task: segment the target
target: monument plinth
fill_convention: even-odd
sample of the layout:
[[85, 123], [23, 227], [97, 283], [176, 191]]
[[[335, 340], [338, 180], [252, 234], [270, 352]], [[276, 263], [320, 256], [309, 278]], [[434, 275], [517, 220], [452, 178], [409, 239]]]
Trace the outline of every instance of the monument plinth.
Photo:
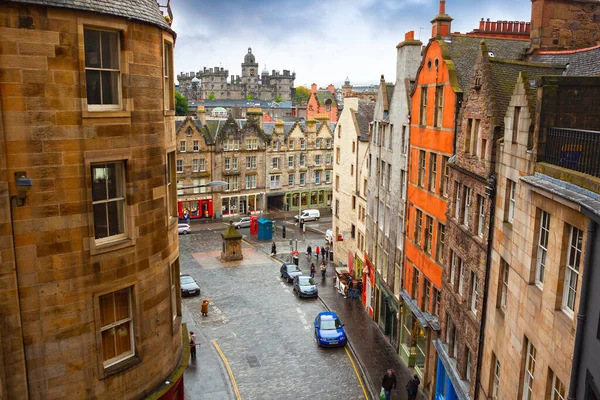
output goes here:
[[242, 235], [238, 231], [233, 225], [231, 220], [229, 225], [224, 232], [221, 233], [222, 239], [222, 246], [221, 259], [225, 261], [243, 260], [242, 247]]

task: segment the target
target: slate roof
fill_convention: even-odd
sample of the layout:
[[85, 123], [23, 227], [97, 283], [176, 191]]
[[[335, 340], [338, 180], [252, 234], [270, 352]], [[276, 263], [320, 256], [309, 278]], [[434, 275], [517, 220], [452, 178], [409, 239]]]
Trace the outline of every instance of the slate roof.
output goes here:
[[275, 126], [275, 122], [263, 122], [263, 130], [266, 135], [271, 136], [273, 133]]
[[576, 50], [558, 51], [539, 51], [531, 55], [530, 60], [537, 63], [555, 64], [568, 65], [565, 75], [570, 76], [595, 76], [600, 75], [600, 45], [589, 48]]
[[325, 105], [325, 101], [329, 99], [332, 103], [332, 106], [336, 106], [337, 108], [337, 102], [336, 97], [327, 90], [318, 90], [316, 94], [317, 102], [318, 100], [319, 105]]
[[10, 2], [19, 3], [35, 4], [42, 6], [50, 6], [78, 10], [82, 10], [122, 17], [151, 24], [166, 30], [171, 31], [171, 29], [160, 10], [156, 0], [6, 0]]
[[386, 86], [386, 90], [387, 94], [388, 104], [391, 104], [391, 102], [393, 94], [395, 87], [395, 85], [391, 83], [387, 83]]
[[[491, 84], [492, 88], [491, 95], [495, 105], [495, 109], [501, 116], [505, 114], [515, 87], [520, 72], [526, 72], [530, 81], [540, 76], [549, 75], [561, 75], [564, 69], [553, 65], [543, 64], [536, 64], [511, 60], [503, 60], [490, 57]], [[530, 82], [529, 88], [530, 92], [529, 99], [536, 99], [537, 87]]]
[[450, 36], [449, 41], [439, 40], [447, 46], [451, 60], [454, 62], [459, 87], [464, 93], [468, 89], [474, 70], [475, 61], [480, 47], [480, 42], [484, 39], [489, 52], [493, 53], [495, 58], [514, 60], [520, 60], [529, 46], [529, 40], [498, 39], [494, 38], [485, 38], [456, 34]]
[[357, 125], [359, 129], [359, 140], [367, 142], [369, 141], [369, 123], [373, 120], [375, 104], [373, 103], [359, 102], [358, 109], [353, 114], [356, 119]]

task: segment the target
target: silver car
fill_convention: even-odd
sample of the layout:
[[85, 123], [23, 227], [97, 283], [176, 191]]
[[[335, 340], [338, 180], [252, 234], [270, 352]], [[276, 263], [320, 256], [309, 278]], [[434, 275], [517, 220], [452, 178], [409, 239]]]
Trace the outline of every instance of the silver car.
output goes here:
[[312, 277], [303, 275], [294, 276], [293, 281], [293, 289], [299, 297], [318, 297], [318, 292], [317, 285]]
[[191, 226], [188, 224], [183, 223], [179, 223], [178, 226], [178, 233], [181, 234], [187, 234], [191, 232]]
[[250, 227], [250, 221], [251, 221], [250, 217], [243, 217], [238, 221], [233, 223], [234, 227], [237, 229], [241, 228], [245, 228]]

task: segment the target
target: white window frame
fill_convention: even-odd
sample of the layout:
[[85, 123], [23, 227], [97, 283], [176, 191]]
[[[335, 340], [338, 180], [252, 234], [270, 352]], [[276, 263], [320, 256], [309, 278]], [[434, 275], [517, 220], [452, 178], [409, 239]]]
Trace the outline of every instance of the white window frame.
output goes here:
[[246, 175], [246, 189], [251, 189], [256, 188], [256, 175]]
[[[93, 200], [94, 192], [92, 188], [92, 206], [105, 204], [105, 214], [107, 236], [103, 237], [97, 237], [96, 224], [96, 219], [93, 211], [92, 216], [94, 223], [94, 228], [95, 244], [101, 244], [111, 242], [117, 239], [126, 238], [128, 233], [126, 212], [127, 207], [126, 196], [126, 178], [125, 174], [126, 168], [126, 164], [125, 160], [116, 160], [104, 162], [91, 163], [91, 183], [93, 188], [94, 172], [94, 168], [105, 166], [111, 164], [115, 164], [115, 175], [117, 180], [116, 185], [116, 197], [108, 197], [110, 192], [107, 187], [105, 191], [107, 197], [103, 199]], [[121, 203], [119, 221], [118, 223], [121, 225], [122, 231], [114, 235], [110, 235], [108, 205], [111, 203]], [[108, 178], [105, 186], [109, 185]]]
[[457, 181], [455, 181], [455, 204], [454, 217], [458, 220], [460, 221], [461, 201], [461, 193], [462, 189], [461, 184]]
[[491, 392], [492, 400], [498, 400], [499, 396], [498, 395], [499, 391], [500, 371], [500, 363], [496, 356], [495, 359], [493, 375], [492, 390]]
[[451, 251], [451, 255], [450, 276], [450, 282], [452, 287], [452, 291], [454, 291], [455, 279], [456, 279], [457, 259], [458, 257], [454, 251]]
[[[121, 36], [119, 31], [107, 29], [99, 29], [91, 27], [84, 27], [83, 30], [84, 60], [84, 67], [86, 74], [86, 88], [87, 86], [87, 71], [103, 71], [118, 72], [117, 77], [117, 92], [115, 95], [119, 103], [115, 104], [91, 104], [87, 103], [87, 108], [89, 112], [106, 111], [118, 111], [122, 109], [122, 88], [121, 65]], [[87, 67], [85, 64], [85, 31], [94, 31], [115, 34], [117, 38], [116, 53], [118, 69], [97, 67]], [[101, 34], [100, 36], [99, 48], [102, 49]], [[88, 97], [86, 91], [86, 103]], [[103, 87], [101, 83], [99, 87]], [[98, 55], [99, 59], [102, 56]], [[102, 99], [102, 92], [101, 97]]]
[[306, 163], [306, 159], [305, 154], [300, 154], [299, 162], [299, 166], [301, 167], [305, 167]]
[[331, 149], [332, 147], [332, 139], [326, 139], [326, 147], [327, 149]]
[[294, 168], [295, 166], [295, 156], [291, 155], [293, 156], [288, 156], [288, 168]]
[[201, 171], [205, 171], [206, 169], [206, 160], [204, 158], [200, 158], [202, 159], [199, 159], [199, 170]]
[[551, 369], [552, 378], [551, 395], [551, 399], [549, 400], [565, 400], [566, 393], [566, 389], [564, 385], [552, 370]]
[[472, 194], [471, 188], [465, 185], [464, 187], [465, 189], [464, 203], [463, 218], [463, 225], [468, 228], [469, 226], [470, 207], [471, 199], [471, 192]]
[[131, 350], [120, 354], [110, 359], [104, 361], [102, 356], [103, 365], [105, 369], [111, 366], [135, 356], [135, 340], [133, 308], [132, 303], [132, 287], [128, 287], [121, 289], [98, 296], [98, 304], [100, 316], [100, 325], [101, 323], [101, 318], [102, 310], [100, 305], [102, 297], [114, 294], [127, 289], [128, 297], [128, 317], [105, 325], [101, 325], [100, 330], [100, 342], [103, 346], [102, 336], [102, 332], [112, 329], [129, 322], [129, 326]]
[[293, 139], [289, 139], [288, 144], [288, 149], [290, 150], [294, 150], [295, 144], [295, 140]]
[[550, 223], [550, 214], [543, 210], [541, 210], [540, 217], [539, 233], [536, 260], [535, 280], [535, 284], [541, 287], [543, 287], [545, 276], [545, 267], [548, 248]]
[[305, 172], [301, 172], [299, 178], [299, 184], [300, 186], [304, 186], [306, 183], [306, 174]]
[[273, 151], [279, 151], [279, 142], [278, 140], [274, 140], [273, 143]]
[[315, 147], [316, 149], [320, 149], [321, 147], [321, 138], [317, 138], [315, 142]]
[[500, 286], [501, 284], [500, 295], [500, 307], [502, 310], [506, 310], [507, 301], [508, 293], [508, 286], [509, 272], [510, 268], [507, 262], [502, 259], [501, 262], [501, 279]]
[[526, 359], [524, 377], [523, 391], [522, 396], [522, 400], [533, 400], [533, 390], [535, 369], [536, 357], [536, 349], [531, 342], [527, 338], [526, 355]]
[[482, 196], [478, 195], [478, 220], [477, 233], [480, 238], [483, 238], [484, 234], [485, 222], [485, 198]]
[[231, 159], [230, 157], [226, 157], [224, 160], [224, 168], [226, 171], [230, 170]]
[[295, 175], [293, 174], [289, 174], [288, 177], [288, 186], [294, 186], [295, 180]]
[[458, 267], [458, 280], [459, 278], [458, 287], [458, 294], [462, 296], [463, 295], [464, 283], [464, 265], [463, 261], [459, 256], [458, 259], [459, 260]]
[[272, 169], [279, 169], [279, 157], [273, 157], [272, 160]]
[[199, 140], [193, 140], [193, 150], [194, 152], [198, 152], [199, 150]]
[[300, 150], [306, 150], [306, 143], [305, 139], [301, 138], [300, 141]]
[[316, 166], [320, 166], [321, 164], [321, 156], [322, 155], [319, 154], [315, 155], [315, 164]]
[[183, 173], [184, 166], [183, 165], [183, 160], [179, 159], [177, 159], [176, 162], [176, 173]]
[[196, 158], [192, 160], [192, 171], [194, 172], [198, 172], [199, 170], [199, 159], [196, 159]]
[[565, 270], [565, 280], [563, 292], [562, 306], [565, 313], [571, 317], [573, 317], [575, 310], [575, 305], [578, 288], [579, 270], [582, 251], [583, 232], [573, 226], [569, 225], [570, 229], [567, 256]]
[[472, 313], [477, 316], [477, 308], [479, 300], [479, 294], [480, 290], [479, 285], [479, 280], [476, 273], [473, 270], [471, 273], [472, 284], [471, 293], [470, 309]]
[[180, 140], [179, 149], [179, 151], [183, 153], [184, 152], [186, 152], [186, 140]]
[[513, 223], [514, 219], [515, 212], [516, 206], [516, 182], [512, 181], [513, 180], [508, 180], [509, 185], [509, 189], [508, 194], [509, 194], [508, 205], [508, 211], [507, 218], [508, 222]]
[[315, 175], [314, 178], [315, 178], [314, 182], [317, 186], [318, 185], [321, 183], [321, 171], [315, 171]]
[[326, 184], [330, 184], [331, 182], [331, 172], [332, 171], [329, 170], [325, 171], [325, 182]]
[[270, 189], [277, 189], [281, 187], [281, 175], [271, 175], [270, 178]]

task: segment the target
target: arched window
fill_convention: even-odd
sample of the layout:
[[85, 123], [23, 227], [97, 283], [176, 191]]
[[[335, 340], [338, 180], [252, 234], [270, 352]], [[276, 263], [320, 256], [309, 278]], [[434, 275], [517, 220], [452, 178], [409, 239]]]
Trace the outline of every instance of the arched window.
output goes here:
[[190, 127], [188, 127], [186, 131], [187, 136], [192, 136], [193, 134], [192, 128]]
[[331, 111], [331, 103], [332, 103], [330, 99], [327, 99], [325, 102], [326, 111]]

